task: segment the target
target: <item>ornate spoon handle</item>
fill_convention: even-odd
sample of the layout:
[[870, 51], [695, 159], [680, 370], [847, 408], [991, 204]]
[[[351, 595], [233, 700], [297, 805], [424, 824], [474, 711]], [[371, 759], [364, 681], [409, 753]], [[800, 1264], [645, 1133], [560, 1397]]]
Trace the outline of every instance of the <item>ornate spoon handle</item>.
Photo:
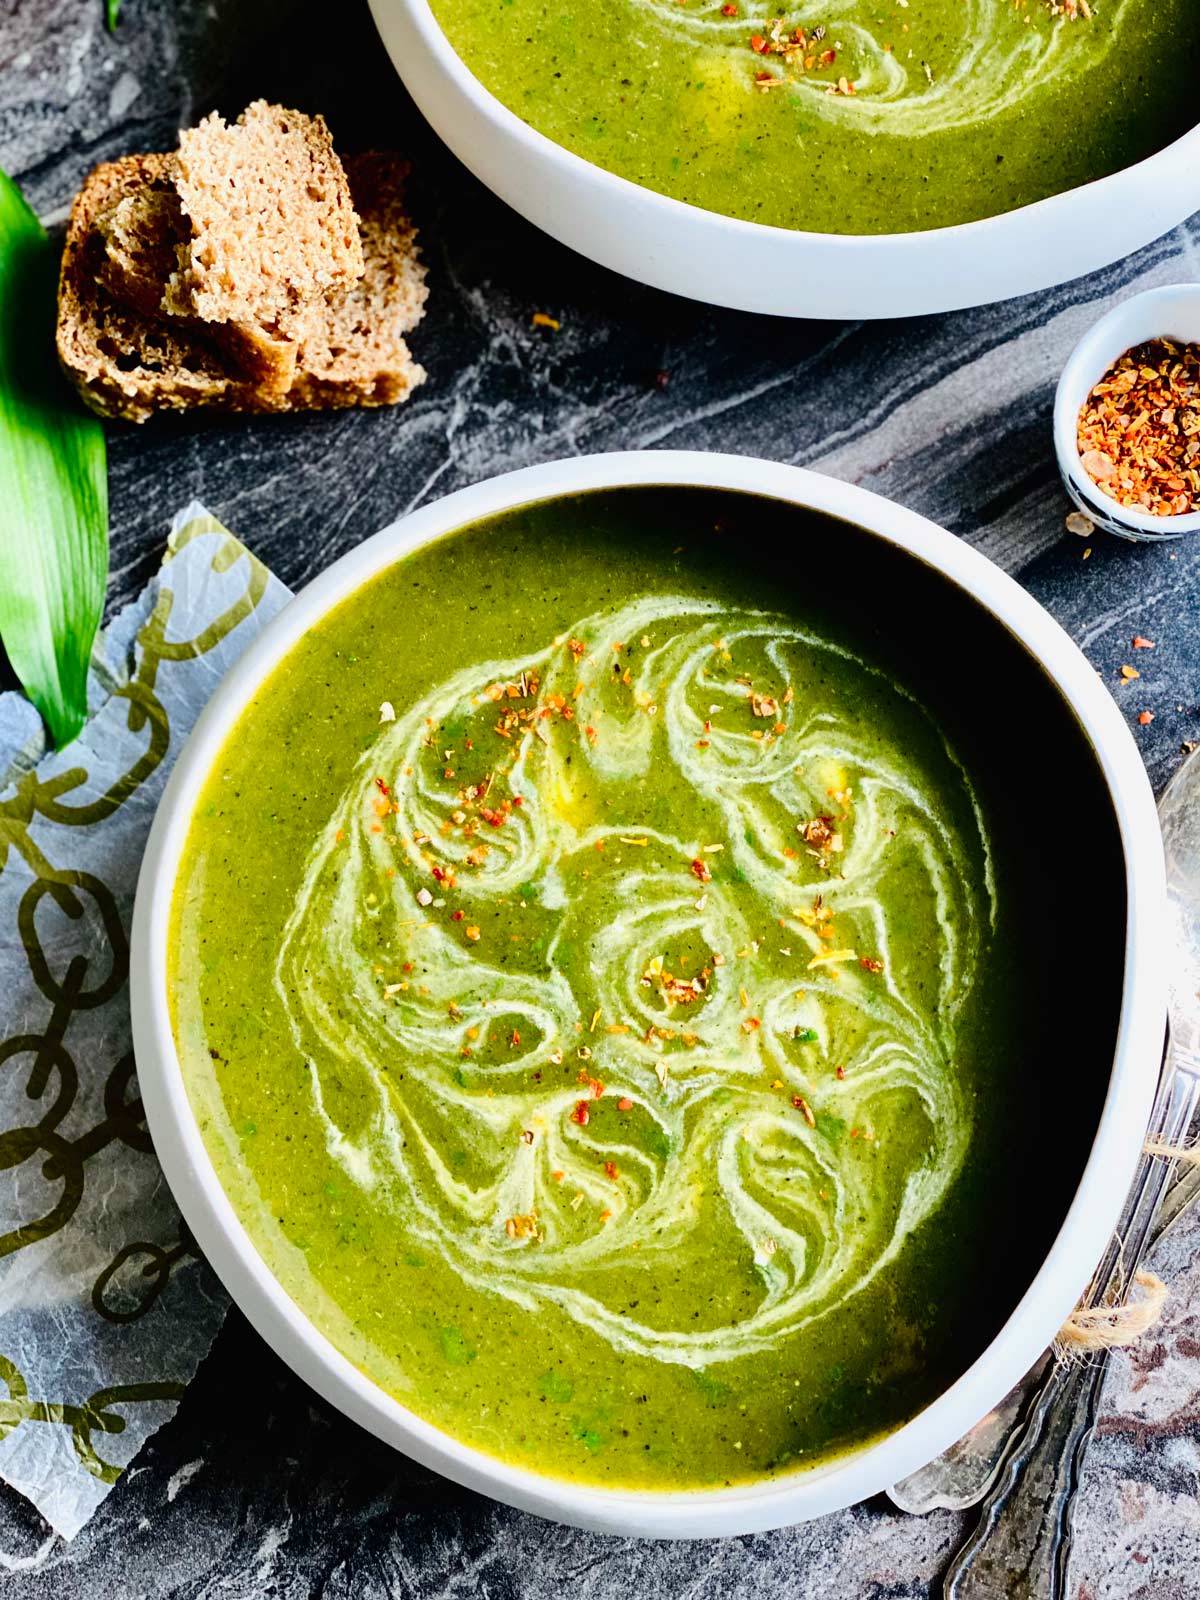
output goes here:
[[[1106, 1366], [1106, 1352], [1099, 1352], [1088, 1361], [1075, 1364], [1054, 1363], [984, 1505], [980, 1522], [951, 1565], [945, 1584], [945, 1600], [1062, 1600], [1070, 1551], [1073, 1498], [1090, 1438]], [[1097, 1270], [1089, 1303], [1099, 1306], [1134, 1275], [1151, 1238], [1155, 1216], [1173, 1170], [1170, 1162], [1143, 1156], [1119, 1226], [1119, 1232]], [[1172, 1047], [1151, 1120], [1154, 1138], [1174, 1147], [1185, 1138], [1200, 1095], [1200, 1064], [1184, 1052]]]
[[979, 1524], [950, 1567], [944, 1587], [945, 1600], [1052, 1600], [1060, 1594], [1069, 1551], [1071, 1506], [1086, 1442], [1092, 1428], [1106, 1364], [1098, 1360], [1073, 1366], [1054, 1364], [991, 1494], [987, 1498]]

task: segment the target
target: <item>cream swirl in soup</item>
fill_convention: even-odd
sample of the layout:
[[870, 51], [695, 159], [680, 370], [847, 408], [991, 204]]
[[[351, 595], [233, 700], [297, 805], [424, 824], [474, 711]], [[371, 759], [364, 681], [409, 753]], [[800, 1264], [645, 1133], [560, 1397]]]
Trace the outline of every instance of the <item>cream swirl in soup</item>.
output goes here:
[[[971, 1122], [954, 1078], [955, 1018], [972, 984], [992, 904], [986, 839], [947, 823], [944, 790], [970, 788], [949, 750], [927, 771], [914, 766], [898, 742], [814, 700], [810, 685], [832, 672], [848, 695], [870, 669], [783, 618], [665, 595], [581, 619], [541, 650], [463, 667], [407, 711], [363, 760], [323, 832], [290, 917], [276, 975], [333, 1160], [376, 1204], [394, 1209], [469, 1282], [529, 1309], [551, 1302], [623, 1351], [701, 1367], [762, 1349], [861, 1292], [937, 1206], [962, 1161]], [[759, 1289], [752, 1310], [731, 1321], [718, 1299], [696, 1317], [691, 1295], [633, 1316], [627, 1302], [667, 1255], [694, 1259], [699, 1284], [722, 1269], [720, 1254], [754, 1263]], [[882, 1173], [831, 1126], [898, 1153]], [[674, 798], [671, 820], [646, 804], [647, 788]]]
[[[976, 1358], [1017, 1302], [1061, 1223], [1103, 1095], [1121, 983], [1121, 849], [1077, 726], [1001, 627], [921, 563], [857, 529], [754, 496], [649, 488], [596, 494], [517, 509], [400, 558], [304, 632], [246, 706], [198, 794], [173, 899], [169, 987], [180, 1063], [207, 1149], [240, 1223], [296, 1307], [362, 1372], [424, 1420], [505, 1461], [593, 1484], [664, 1489], [746, 1482], [826, 1460], [911, 1418]], [[235, 585], [246, 558], [219, 547], [212, 557]]]

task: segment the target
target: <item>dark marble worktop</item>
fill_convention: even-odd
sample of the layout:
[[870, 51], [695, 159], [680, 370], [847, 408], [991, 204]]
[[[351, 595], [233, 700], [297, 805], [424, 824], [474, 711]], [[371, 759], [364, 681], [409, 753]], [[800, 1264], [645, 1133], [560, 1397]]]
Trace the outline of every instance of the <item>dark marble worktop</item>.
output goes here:
[[[258, 95], [326, 113], [341, 147], [400, 146], [416, 161], [412, 209], [422, 228], [432, 290], [428, 318], [411, 341], [430, 381], [400, 410], [234, 423], [172, 422], [111, 430], [112, 609], [133, 596], [157, 566], [172, 512], [197, 495], [293, 588], [405, 509], [499, 470], [567, 454], [634, 446], [729, 450], [807, 465], [870, 487], [934, 518], [1018, 576], [1079, 641], [1128, 716], [1157, 787], [1175, 770], [1183, 742], [1200, 736], [1200, 545], [1134, 546], [1069, 536], [1048, 435], [1054, 382], [1067, 351], [1092, 318], [1131, 289], [1200, 274], [1200, 218], [1131, 259], [1079, 284], [996, 307], [904, 323], [787, 322], [715, 311], [638, 287], [589, 265], [528, 227], [477, 186], [425, 130], [387, 64], [361, 0], [332, 7], [309, 0], [126, 0], [115, 36], [104, 31], [102, 0], [3, 0], [0, 4], [0, 158], [47, 222], [61, 221], [79, 180], [96, 160], [172, 145], [176, 128], [217, 107], [231, 115]], [[617, 1597], [899, 1600], [940, 1594], [940, 1576], [968, 1522], [950, 1513], [908, 1519], [882, 1500], [795, 1530], [725, 1541], [663, 1546], [567, 1531], [462, 1492], [392, 1453], [315, 1400], [233, 1312], [181, 1405], [72, 1545], [55, 1539], [22, 1501], [0, 1487], [0, 1589], [15, 1600], [127, 1597], [422, 1597]], [[1184, 1223], [1152, 1263], [1174, 1289], [1164, 1322], [1132, 1356], [1114, 1362], [1078, 1510], [1071, 1600], [1197, 1600], [1200, 1572], [1200, 1217]], [[1134, 632], [1156, 640], [1136, 685], [1116, 686]], [[530, 325], [536, 309], [561, 321], [557, 335]]]

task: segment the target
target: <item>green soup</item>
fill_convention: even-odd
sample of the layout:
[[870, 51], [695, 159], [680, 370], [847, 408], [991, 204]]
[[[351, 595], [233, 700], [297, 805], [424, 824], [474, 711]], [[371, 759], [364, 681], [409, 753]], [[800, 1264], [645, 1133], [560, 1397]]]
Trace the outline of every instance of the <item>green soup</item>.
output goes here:
[[532, 127], [592, 162], [661, 193], [725, 215], [783, 227], [837, 233], [887, 233], [920, 230], [996, 215], [1121, 169], [1163, 147], [1197, 121], [1196, 81], [1200, 66], [1200, 8], [1191, 0], [1099, 0], [1089, 12], [1048, 0], [849, 0], [838, 6], [806, 4], [784, 14], [725, 0], [432, 0], [433, 11], [458, 54], [482, 84]]
[[[669, 1487], [725, 1484], [820, 1460], [905, 1421], [977, 1354], [1017, 1298], [1061, 1213], [1102, 1087], [1120, 963], [1113, 841], [1099, 810], [1049, 853], [1030, 850], [1030, 813], [1011, 789], [1074, 780], [1087, 761], [1076, 733], [1044, 705], [1024, 753], [994, 747], [1013, 719], [1005, 694], [1039, 694], [1034, 667], [1012, 651], [1004, 691], [964, 709], [940, 684], [933, 638], [979, 651], [981, 628], [918, 566], [880, 549], [861, 564], [858, 532], [746, 497], [652, 490], [612, 492], [515, 512], [423, 548], [367, 584], [296, 645], [241, 718], [198, 802], [175, 895], [171, 975], [176, 1032], [189, 1092], [217, 1170], [265, 1260], [307, 1314], [365, 1373], [421, 1416], [504, 1460], [591, 1483]], [[1090, 918], [1093, 997], [1069, 1030], [1091, 1065], [1063, 1127], [1047, 1067], [1060, 1062], [1061, 931], [1076, 913]], [[1064, 885], [1085, 855], [1099, 902], [1068, 905]], [[1053, 979], [1026, 949], [1047, 940], [1060, 952]], [[1024, 762], [1053, 737], [1054, 774]], [[914, 640], [903, 671], [891, 656], [906, 633]]]

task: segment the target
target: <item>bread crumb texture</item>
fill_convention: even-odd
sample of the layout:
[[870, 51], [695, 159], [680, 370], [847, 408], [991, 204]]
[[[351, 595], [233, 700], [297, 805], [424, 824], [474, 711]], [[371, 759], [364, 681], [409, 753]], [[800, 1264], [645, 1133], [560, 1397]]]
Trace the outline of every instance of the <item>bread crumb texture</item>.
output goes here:
[[231, 126], [214, 112], [195, 128], [181, 133], [173, 180], [192, 236], [179, 250], [179, 266], [168, 282], [163, 306], [167, 312], [214, 322], [270, 322], [285, 311], [331, 289], [345, 287], [363, 273], [358, 225], [345, 173], [324, 120], [256, 101]]
[[427, 294], [425, 273], [415, 248], [416, 233], [404, 210], [404, 187], [409, 165], [388, 153], [375, 152], [347, 159], [351, 191], [359, 213], [364, 272], [356, 282], [328, 297], [319, 323], [305, 341], [293, 391], [296, 405], [394, 405], [425, 379], [425, 371], [412, 360], [403, 336], [422, 320]]

